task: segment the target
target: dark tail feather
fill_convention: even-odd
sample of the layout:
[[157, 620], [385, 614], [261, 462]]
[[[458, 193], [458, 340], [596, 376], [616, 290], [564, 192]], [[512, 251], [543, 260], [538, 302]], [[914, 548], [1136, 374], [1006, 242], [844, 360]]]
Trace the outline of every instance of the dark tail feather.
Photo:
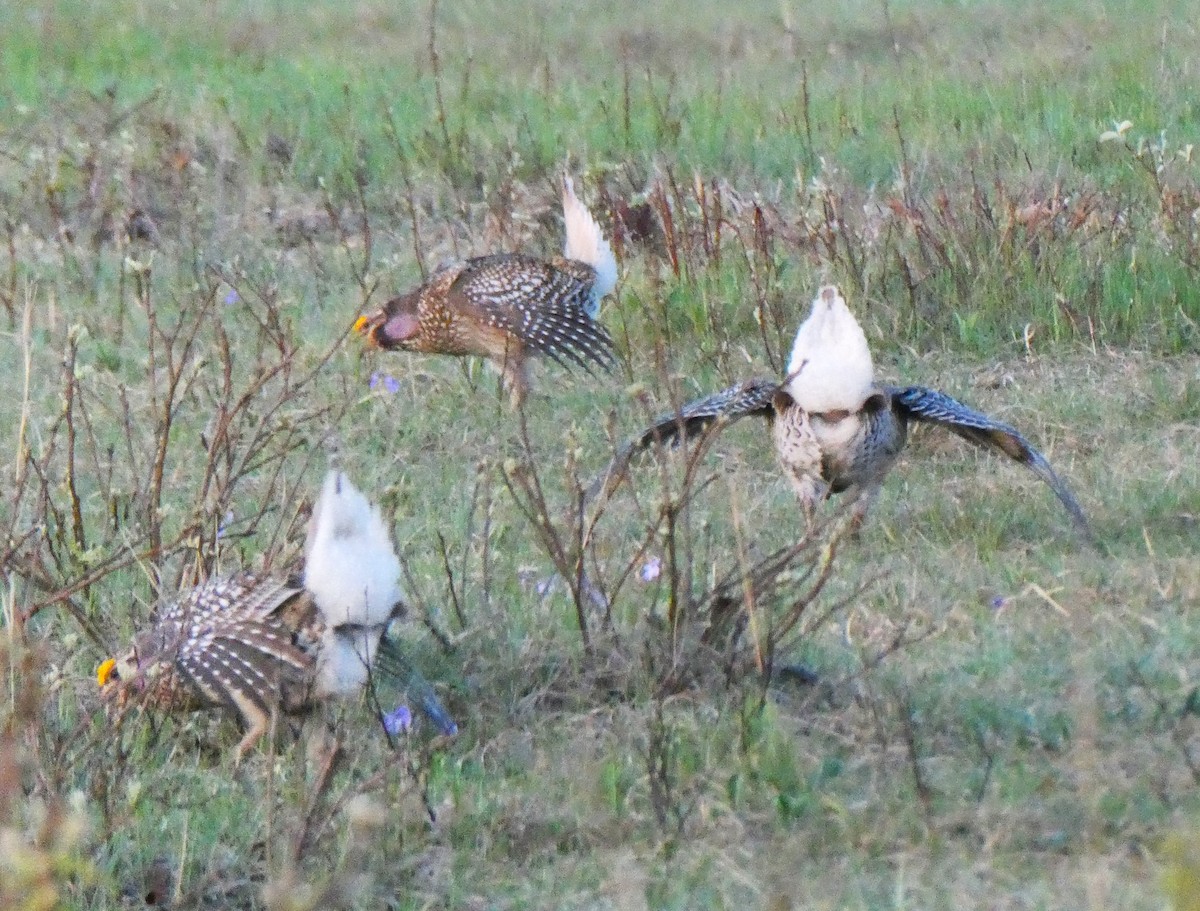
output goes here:
[[1050, 487], [1069, 514], [1078, 532], [1093, 545], [1097, 543], [1086, 517], [1068, 486], [1053, 470], [1043, 455], [1011, 425], [991, 418], [938, 391], [916, 386], [901, 389], [889, 388], [896, 406], [908, 419], [940, 426], [981, 447], [998, 450], [1028, 468]]
[[612, 337], [603, 326], [595, 322], [579, 308], [564, 305], [556, 309], [550, 309], [539, 315], [535, 325], [525, 331], [524, 340], [530, 347], [567, 368], [574, 364], [591, 373], [596, 365], [609, 372], [616, 364]]
[[625, 478], [630, 464], [635, 457], [653, 446], [674, 445], [695, 437], [720, 420], [728, 424], [745, 417], [753, 415], [766, 417], [772, 415], [772, 399], [779, 386], [774, 380], [754, 378], [685, 404], [676, 412], [665, 413], [656, 418], [645, 430], [619, 448], [605, 470], [588, 487], [585, 497], [588, 502], [603, 491], [606, 496], [611, 495]]
[[[1018, 459], [1043, 480], [1053, 491], [1068, 512], [1079, 533], [1093, 545], [1097, 544], [1089, 522], [1068, 486], [1053, 470], [1044, 456], [1021, 438], [1026, 450], [1026, 458]], [[1001, 445], [995, 444], [1007, 453], [1008, 449]]]
[[442, 735], [452, 736], [458, 733], [458, 726], [438, 697], [432, 686], [404, 655], [399, 642], [394, 636], [385, 635], [381, 640], [376, 660], [376, 666], [381, 675], [402, 690], [408, 700], [417, 706]]

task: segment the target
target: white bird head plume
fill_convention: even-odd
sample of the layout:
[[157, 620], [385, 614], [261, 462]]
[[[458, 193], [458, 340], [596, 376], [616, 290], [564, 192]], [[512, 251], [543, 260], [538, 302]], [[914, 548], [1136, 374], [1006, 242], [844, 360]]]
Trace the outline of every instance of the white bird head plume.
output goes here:
[[809, 413], [859, 410], [872, 393], [874, 386], [874, 375], [872, 357], [863, 331], [836, 287], [831, 285], [822, 287], [813, 301], [810, 314], [800, 326], [793, 345], [785, 388], [800, 408]]
[[597, 278], [592, 290], [588, 310], [589, 316], [595, 318], [598, 313], [601, 299], [615, 290], [618, 276], [618, 268], [612, 248], [604, 236], [599, 225], [589, 211], [576, 196], [571, 176], [564, 174], [562, 184], [562, 196], [565, 231], [564, 257], [587, 263], [596, 270]]
[[350, 625], [383, 629], [403, 599], [400, 583], [401, 567], [386, 526], [380, 513], [340, 470], [328, 472], [310, 520], [305, 550], [304, 587], [311, 593], [318, 608], [330, 627]]

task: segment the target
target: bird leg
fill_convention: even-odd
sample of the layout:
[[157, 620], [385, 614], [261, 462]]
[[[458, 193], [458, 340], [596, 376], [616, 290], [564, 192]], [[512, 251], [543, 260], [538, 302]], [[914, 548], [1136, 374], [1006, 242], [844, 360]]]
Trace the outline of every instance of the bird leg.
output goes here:
[[[816, 502], [813, 498], [805, 496], [799, 496], [804, 521], [805, 531], [806, 535], [812, 532], [816, 523]], [[799, 490], [793, 481], [793, 489]]]
[[502, 366], [501, 375], [502, 387], [509, 393], [511, 406], [515, 410], [519, 410], [525, 402], [529, 387], [528, 369], [524, 358], [510, 354], [505, 357]]
[[256, 721], [248, 730], [236, 747], [234, 762], [235, 768], [240, 765], [246, 753], [252, 749], [265, 733], [267, 729], [267, 720], [265, 716], [260, 721]]
[[867, 515], [877, 496], [880, 489], [879, 485], [870, 485], [858, 490], [851, 505], [849, 515], [849, 532], [853, 539], [858, 540], [866, 520]]
[[234, 703], [246, 726], [246, 733], [235, 748], [235, 768], [239, 765], [247, 752], [252, 749], [267, 731], [271, 724], [273, 713], [268, 711], [240, 692], [234, 692], [232, 696]]

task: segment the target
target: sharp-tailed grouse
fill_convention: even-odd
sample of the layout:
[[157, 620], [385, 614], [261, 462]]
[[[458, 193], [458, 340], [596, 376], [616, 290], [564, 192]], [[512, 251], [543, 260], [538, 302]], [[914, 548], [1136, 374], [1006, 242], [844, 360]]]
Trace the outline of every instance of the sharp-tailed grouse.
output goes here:
[[[238, 762], [268, 729], [273, 712], [298, 713], [325, 699], [357, 695], [367, 684], [387, 626], [404, 610], [399, 561], [380, 513], [338, 470], [329, 472], [309, 524], [303, 577], [287, 578], [244, 571], [207, 581], [161, 609], [152, 627], [136, 636], [130, 653], [103, 663], [97, 677], [107, 696], [168, 711], [224, 708], [238, 713], [246, 731], [235, 752]], [[413, 681], [414, 696], [443, 731], [449, 732], [454, 724], [420, 678]]]
[[601, 299], [616, 289], [617, 265], [612, 250], [595, 219], [576, 196], [570, 177], [564, 177], [562, 191], [566, 241], [563, 256], [547, 260], [517, 253], [496, 254], [461, 261], [439, 269], [426, 284], [387, 301], [379, 311], [359, 318], [354, 327], [378, 348], [461, 356], [481, 356], [493, 362], [501, 371], [506, 386], [517, 406], [525, 399], [529, 385], [527, 359], [542, 354], [565, 366], [610, 368], [614, 362], [612, 338], [596, 319]]
[[901, 387], [876, 385], [872, 358], [864, 333], [835, 286], [820, 288], [808, 317], [798, 330], [784, 382], [757, 377], [681, 406], [678, 412], [664, 415], [619, 450], [603, 476], [592, 486], [593, 493], [603, 488], [611, 492], [626, 474], [632, 457], [656, 444], [691, 437], [718, 421], [729, 423], [750, 415], [769, 419], [778, 460], [810, 520], [815, 506], [831, 494], [848, 492], [855, 496], [854, 519], [859, 523], [906, 443], [908, 425], [915, 422], [938, 425], [978, 445], [998, 450], [1031, 470], [1050, 486], [1082, 534], [1091, 540], [1087, 520], [1071, 492], [1042, 455], [1011, 425], [991, 418], [938, 391], [918, 386]]

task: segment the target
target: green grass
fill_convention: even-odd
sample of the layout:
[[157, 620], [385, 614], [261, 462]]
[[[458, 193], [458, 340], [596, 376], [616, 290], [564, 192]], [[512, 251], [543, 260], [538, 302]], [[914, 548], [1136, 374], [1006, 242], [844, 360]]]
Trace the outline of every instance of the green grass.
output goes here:
[[[3, 690], [0, 720], [0, 905], [114, 909], [165, 868], [186, 907], [598, 908], [1190, 907], [1200, 743], [1196, 727], [1200, 388], [1200, 249], [1194, 236], [1200, 163], [1185, 156], [1200, 124], [1191, 71], [1197, 35], [1190, 4], [878, 3], [728, 7], [612, 4], [567, 18], [558, 4], [445, 3], [437, 11], [438, 71], [430, 61], [429, 9], [364, 2], [163, 4], [59, 2], [0, 8], [0, 346], [5, 360]], [[802, 518], [758, 426], [730, 427], [700, 462], [698, 489], [676, 532], [681, 587], [639, 580], [644, 549], [670, 564], [657, 506], [682, 495], [684, 459], [643, 463], [596, 524], [588, 570], [616, 596], [608, 629], [593, 615], [586, 649], [567, 587], [540, 591], [554, 565], [504, 480], [536, 468], [561, 531], [576, 479], [586, 481], [650, 414], [735, 379], [778, 370], [813, 290], [836, 280], [865, 326], [882, 378], [936, 386], [1021, 427], [1072, 484], [1102, 543], [1088, 550], [1046, 488], [1017, 468], [933, 433], [917, 434], [857, 540], [841, 542], [830, 579], [780, 657], [816, 671], [816, 684], [760, 683], [741, 653], [731, 680], [705, 615], [669, 628], [677, 599], [795, 540]], [[198, 574], [298, 560], [307, 509], [334, 439], [347, 472], [386, 510], [411, 575], [409, 648], [461, 724], [457, 739], [387, 746], [367, 708], [350, 704], [283, 730], [234, 771], [235, 723], [219, 715], [107, 718], [93, 683], [96, 663], [125, 645], [159, 598]], [[344, 336], [354, 316], [447, 258], [498, 249], [556, 250], [561, 240], [554, 177], [566, 162], [607, 227], [616, 209], [650, 204], [650, 237], [621, 240], [622, 285], [601, 316], [619, 342], [619, 369], [599, 378], [540, 367], [524, 442], [491, 373], [476, 363], [367, 353]], [[344, 746], [336, 772], [314, 796], [326, 726]], [[756, 619], [768, 627], [805, 587], [794, 578]], [[128, 236], [135, 210], [152, 220], [154, 239]], [[1125, 118], [1134, 124], [1119, 142], [1097, 140]], [[396, 378], [398, 393], [368, 385], [376, 372]]]

